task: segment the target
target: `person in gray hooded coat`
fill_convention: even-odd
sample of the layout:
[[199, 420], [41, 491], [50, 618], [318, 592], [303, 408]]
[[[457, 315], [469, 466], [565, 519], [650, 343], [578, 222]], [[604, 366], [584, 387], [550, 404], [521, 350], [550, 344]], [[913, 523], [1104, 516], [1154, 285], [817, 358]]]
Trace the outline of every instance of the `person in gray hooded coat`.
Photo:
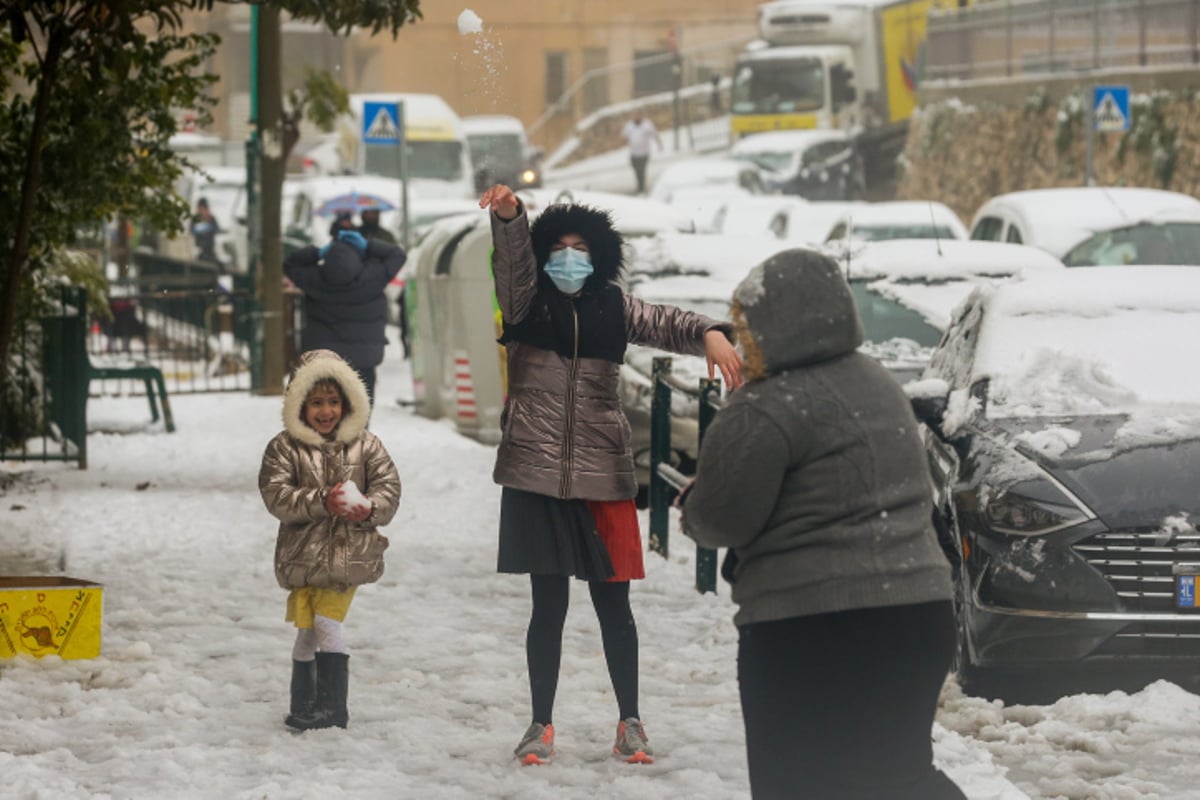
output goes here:
[[917, 422], [905, 393], [881, 364], [857, 350], [863, 340], [862, 326], [848, 284], [834, 260], [806, 249], [779, 253], [753, 269], [735, 291], [732, 313], [747, 384], [733, 395], [705, 433], [695, 480], [681, 499], [683, 531], [702, 546], [730, 548], [722, 573], [731, 581], [739, 633], [738, 670], [753, 797], [831, 800], [937, 800], [965, 796], [932, 762], [931, 726], [955, 645], [950, 568], [932, 526], [930, 482]]

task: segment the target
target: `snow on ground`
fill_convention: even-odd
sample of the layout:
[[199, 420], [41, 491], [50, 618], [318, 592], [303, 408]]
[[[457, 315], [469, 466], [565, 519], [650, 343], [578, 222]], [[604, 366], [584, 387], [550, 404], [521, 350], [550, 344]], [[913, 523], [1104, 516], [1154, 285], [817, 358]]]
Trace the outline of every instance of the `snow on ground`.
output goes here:
[[[550, 798], [670, 797], [729, 800], [749, 797], [735, 667], [736, 638], [728, 592], [703, 597], [692, 590], [692, 546], [674, 531], [671, 559], [647, 556], [648, 577], [632, 591], [641, 637], [642, 714], [659, 758], [653, 766], [627, 766], [608, 757], [617, 720], [596, 624], [582, 586], [575, 585], [555, 718], [560, 758], [549, 767], [519, 767], [510, 753], [529, 720], [523, 642], [529, 603], [525, 579], [494, 574], [498, 493], [490, 478], [494, 450], [458, 436], [447, 423], [414, 416], [390, 400], [407, 392], [407, 366], [392, 349], [382, 369], [373, 426], [397, 461], [405, 487], [399, 515], [386, 530], [392, 541], [382, 582], [360, 590], [346, 624], [351, 656], [350, 728], [294, 734], [284, 728], [293, 630], [283, 619], [285, 592], [276, 586], [271, 566], [275, 527], [260, 501], [255, 481], [263, 447], [279, 429], [280, 399], [233, 394], [172, 397], [178, 433], [140, 425], [147, 412], [143, 397], [93, 399], [90, 409], [94, 431], [89, 442], [91, 468], [3, 463], [2, 473], [23, 475], [0, 499], [0, 574], [64, 574], [104, 584], [103, 651], [96, 660], [18, 659], [0, 663], [0, 793], [4, 798]], [[1200, 798], [1200, 697], [1160, 681], [1135, 694], [1074, 695], [1049, 706], [1010, 706], [964, 696], [949, 682], [933, 733], [937, 760], [974, 800], [1037, 798], [1132, 800]]]

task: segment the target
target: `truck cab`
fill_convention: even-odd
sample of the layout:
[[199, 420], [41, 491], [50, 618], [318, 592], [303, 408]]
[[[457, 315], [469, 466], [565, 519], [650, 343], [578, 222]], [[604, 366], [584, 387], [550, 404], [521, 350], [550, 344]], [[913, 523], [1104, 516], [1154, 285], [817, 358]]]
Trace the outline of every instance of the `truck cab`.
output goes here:
[[852, 82], [856, 69], [855, 57], [852, 49], [845, 45], [772, 47], [764, 44], [748, 50], [738, 59], [733, 75], [731, 113], [734, 138], [762, 131], [806, 129], [852, 129], [860, 123], [861, 111]]

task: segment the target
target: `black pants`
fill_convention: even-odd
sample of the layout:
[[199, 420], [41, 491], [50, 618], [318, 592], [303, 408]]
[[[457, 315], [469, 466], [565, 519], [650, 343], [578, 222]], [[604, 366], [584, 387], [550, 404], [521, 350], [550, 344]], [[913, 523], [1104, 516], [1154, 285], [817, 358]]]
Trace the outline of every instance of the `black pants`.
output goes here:
[[637, 182], [637, 194], [645, 194], [646, 170], [649, 156], [631, 156], [631, 161], [635, 174]]
[[369, 402], [373, 408], [375, 382], [376, 384], [376, 366], [365, 367], [352, 365], [364, 383], [367, 393]]
[[757, 800], [966, 800], [961, 790], [932, 764], [931, 732], [938, 696], [950, 665], [955, 639], [952, 605], [949, 601], [823, 614], [740, 626], [738, 674], [745, 726], [752, 796]]
[[[561, 576], [531, 575], [533, 608], [527, 634], [526, 646], [533, 715], [533, 721], [545, 724], [551, 723], [561, 661], [562, 633], [569, 603], [570, 578]], [[638, 643], [636, 626], [629, 603], [629, 582], [588, 582], [592, 603], [599, 621], [606, 661], [619, 708], [620, 718], [639, 717], [638, 702]]]

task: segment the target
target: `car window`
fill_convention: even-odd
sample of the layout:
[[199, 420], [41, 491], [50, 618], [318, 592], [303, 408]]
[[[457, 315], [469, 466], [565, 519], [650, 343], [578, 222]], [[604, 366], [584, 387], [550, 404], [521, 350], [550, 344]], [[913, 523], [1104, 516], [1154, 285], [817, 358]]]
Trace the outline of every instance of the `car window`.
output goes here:
[[913, 224], [911, 225], [855, 225], [853, 232], [853, 238], [863, 241], [877, 241], [897, 239], [955, 239], [955, 234], [949, 227], [940, 225], [936, 227], [930, 224]]
[[1023, 244], [1023, 239], [1018, 227], [1011, 225], [1005, 237], [1006, 243]]
[[1200, 223], [1169, 223], [1165, 224], [1143, 223], [1130, 227], [1097, 233], [1074, 248], [1064, 257], [1063, 262], [1067, 267], [1088, 266], [1153, 265], [1200, 265]]
[[922, 315], [891, 298], [879, 294], [865, 281], [851, 281], [851, 287], [863, 326], [866, 341], [878, 344], [897, 339], [911, 340], [924, 347], [932, 347], [938, 344], [943, 333], [928, 322]]
[[826, 241], [836, 240], [845, 238], [847, 228], [846, 223], [838, 223], [828, 234]]
[[739, 186], [754, 194], [765, 194], [765, 187], [759, 175], [755, 172], [744, 172], [739, 175]]
[[983, 217], [976, 225], [972, 231], [970, 237], [972, 240], [995, 241], [1000, 241], [1003, 222], [999, 217]]

